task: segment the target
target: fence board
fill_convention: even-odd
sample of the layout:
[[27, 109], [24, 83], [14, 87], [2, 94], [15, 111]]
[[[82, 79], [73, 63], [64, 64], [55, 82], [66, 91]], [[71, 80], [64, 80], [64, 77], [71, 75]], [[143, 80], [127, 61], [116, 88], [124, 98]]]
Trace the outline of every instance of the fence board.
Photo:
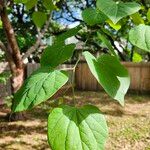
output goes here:
[[[28, 65], [27, 63], [26, 70], [26, 76], [28, 77], [35, 71], [40, 67], [40, 64], [33, 64], [29, 63]], [[65, 70], [66, 69], [71, 68], [74, 66], [70, 64], [62, 64], [64, 65], [60, 65], [57, 69], [61, 69]], [[67, 83], [70, 84], [72, 83], [72, 79], [71, 81], [72, 77], [72, 71], [70, 70], [68, 71], [69, 75], [69, 79]]]
[[140, 87], [141, 91], [148, 91], [146, 90], [150, 89], [150, 66], [148, 67], [142, 66], [141, 69], [141, 83], [140, 81], [141, 85]]
[[26, 76], [28, 77], [36, 70], [40, 67], [40, 64], [34, 63], [36, 64], [28, 63], [26, 67]]
[[[126, 62], [121, 63], [128, 69], [131, 79], [131, 81], [130, 90], [135, 91], [141, 92], [145, 91], [150, 93], [150, 63], [138, 63]], [[76, 88], [80, 90], [89, 90], [93, 91], [102, 90], [102, 88], [91, 73], [87, 64], [83, 62], [77, 66], [76, 75]], [[80, 79], [81, 77], [81, 81]]]
[[[139, 63], [123, 62], [122, 64], [127, 68], [131, 77], [131, 81], [130, 90], [134, 91], [138, 91], [142, 92], [145, 91], [149, 93], [150, 93], [150, 63]], [[83, 63], [79, 63], [76, 69], [75, 78], [75, 82], [76, 88], [80, 90], [84, 90], [95, 91], [102, 90], [102, 88], [94, 77], [90, 71], [88, 66], [86, 63], [82, 62]], [[8, 80], [7, 85], [0, 84], [0, 99], [5, 96], [11, 94], [11, 89], [10, 80], [9, 82]], [[38, 69], [40, 65], [38, 64], [27, 64], [26, 69], [26, 77], [29, 77], [32, 73], [34, 71]], [[66, 64], [59, 66], [58, 69], [63, 69], [63, 70], [74, 67], [73, 66], [69, 64]], [[72, 82], [72, 72], [70, 69], [69, 74], [69, 80], [67, 83], [69, 86]]]
[[[2, 105], [4, 103], [3, 99], [10, 95], [11, 95], [11, 83], [10, 79], [9, 79], [6, 84], [2, 83], [0, 83], [0, 105]], [[8, 64], [6, 63], [0, 63], [0, 73], [5, 72], [9, 73]]]

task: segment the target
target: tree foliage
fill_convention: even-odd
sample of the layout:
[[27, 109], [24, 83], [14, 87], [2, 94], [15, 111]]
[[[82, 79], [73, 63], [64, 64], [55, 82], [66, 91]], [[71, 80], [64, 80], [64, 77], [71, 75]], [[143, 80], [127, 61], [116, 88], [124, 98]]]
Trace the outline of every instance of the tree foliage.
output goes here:
[[[107, 47], [107, 54], [101, 54], [97, 59], [88, 51], [83, 50], [83, 55], [85, 58], [92, 73], [104, 89], [112, 98], [116, 100], [122, 105], [124, 105], [124, 97], [129, 87], [130, 79], [128, 72], [120, 62], [120, 57], [124, 58], [122, 53], [118, 50], [114, 42], [120, 36], [119, 40], [125, 36], [126, 40], [130, 39], [132, 46], [140, 48], [148, 52], [150, 47], [149, 32], [149, 10], [144, 9], [147, 13], [148, 18], [142, 21], [137, 22], [131, 26], [131, 22], [135, 22], [135, 18], [144, 19], [143, 14], [138, 14], [142, 7], [142, 3], [138, 2], [124, 2], [122, 1], [116, 2], [112, 0], [97, 0], [96, 4], [91, 1], [86, 1], [88, 6], [94, 6], [91, 8], [87, 8], [82, 11], [83, 20], [81, 26], [69, 30], [56, 37], [52, 46], [46, 46], [41, 58], [41, 65], [40, 69], [36, 71], [27, 79], [19, 90], [15, 93], [12, 111], [16, 112], [30, 109], [39, 104], [51, 98], [68, 80], [67, 73], [57, 68], [58, 65], [63, 63], [67, 60], [70, 59], [75, 49], [75, 44], [65, 44], [66, 39], [72, 36], [76, 36], [86, 42], [94, 42], [100, 48]], [[106, 140], [108, 136], [108, 131], [106, 121], [103, 115], [97, 107], [89, 105], [79, 108], [74, 105], [73, 107], [64, 105], [62, 105], [57, 108], [53, 109], [48, 118], [48, 139], [50, 146], [53, 150], [84, 150], [88, 149], [95, 150], [104, 150]], [[22, 7], [25, 6], [26, 11], [31, 14], [33, 22], [35, 23], [34, 27], [37, 28], [38, 37], [37, 42], [41, 41], [41, 35], [44, 31], [42, 30], [47, 21], [46, 16], [51, 16], [52, 12], [60, 9], [64, 5], [65, 1], [56, 1], [46, 0], [42, 2], [35, 0], [30, 1], [28, 0], [15, 0], [16, 4]], [[33, 51], [34, 47], [27, 51], [27, 56]], [[71, 5], [76, 4], [76, 1], [70, 1]], [[74, 73], [76, 65], [80, 61], [77, 61], [72, 73]], [[120, 29], [123, 33], [115, 31]], [[83, 30], [86, 30], [86, 35], [84, 34]], [[90, 35], [87, 34], [90, 29]], [[72, 14], [71, 18], [75, 18]], [[38, 19], [40, 15], [42, 18]], [[122, 27], [117, 28], [119, 25]], [[147, 7], [147, 4], [143, 6]], [[3, 24], [5, 19], [3, 18]], [[142, 23], [144, 25], [138, 25]], [[37, 47], [38, 50], [40, 44]], [[3, 10], [0, 11], [4, 13]]]
[[[149, 54], [140, 50], [140, 49], [131, 45], [128, 38], [128, 34], [129, 30], [135, 26], [140, 24], [144, 24], [149, 25], [148, 16], [149, 12], [149, 2], [145, 0], [139, 0], [133, 1], [135, 2], [129, 0], [123, 1], [120, 3], [115, 4], [115, 2], [111, 1], [105, 1], [103, 3], [100, 7], [106, 7], [103, 5], [109, 5], [109, 2], [111, 3], [111, 5], [108, 10], [107, 7], [104, 11], [111, 10], [109, 9], [113, 7], [120, 8], [117, 6], [121, 6], [122, 7], [119, 7], [124, 9], [124, 5], [127, 10], [133, 7], [135, 8], [130, 10], [132, 11], [126, 11], [130, 14], [124, 13], [126, 14], [122, 13], [121, 19], [115, 24], [109, 17], [115, 17], [117, 16], [110, 15], [114, 13], [112, 11], [109, 16], [105, 16], [107, 15], [105, 14], [101, 17], [104, 12], [100, 11], [98, 7], [97, 6], [99, 2], [99, 0], [96, 5], [96, 1], [92, 0], [76, 1], [68, 1], [66, 0], [62, 5], [62, 7], [60, 11], [56, 13], [53, 17], [55, 19], [59, 22], [61, 22], [62, 18], [65, 19], [64, 24], [66, 22], [71, 24], [73, 22], [80, 22], [85, 25], [83, 26], [85, 27], [84, 32], [81, 33], [76, 36], [79, 40], [85, 42], [86, 40], [86, 46], [90, 49], [92, 53], [96, 53], [97, 51], [101, 53], [106, 53], [108, 52], [108, 48], [104, 46], [97, 36], [97, 29], [105, 31], [104, 32], [104, 33], [111, 42], [112, 45], [118, 53], [121, 60], [126, 61], [133, 61], [134, 59], [134, 54], [137, 55], [135, 54], [141, 55], [141, 57], [145, 61], [149, 61]], [[98, 16], [100, 18], [96, 20], [95, 16], [99, 15]], [[76, 13], [74, 12], [80, 12], [79, 15], [75, 15]], [[93, 24], [98, 20], [98, 24]], [[82, 16], [82, 18], [80, 14], [83, 10]], [[85, 20], [86, 24], [82, 21]], [[116, 47], [116, 42], [113, 41], [117, 41], [117, 45]], [[89, 13], [84, 13], [84, 12], [88, 12]], [[114, 10], [116, 9], [111, 9]], [[120, 13], [119, 16], [120, 18]]]

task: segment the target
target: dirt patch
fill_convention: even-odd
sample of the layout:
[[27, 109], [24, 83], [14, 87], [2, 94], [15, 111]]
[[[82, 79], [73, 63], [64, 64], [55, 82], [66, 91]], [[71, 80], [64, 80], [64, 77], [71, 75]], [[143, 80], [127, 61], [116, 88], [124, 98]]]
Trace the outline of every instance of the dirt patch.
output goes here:
[[[108, 140], [106, 144], [106, 150], [150, 150], [150, 96], [135, 95], [131, 94], [126, 96], [126, 103], [124, 108], [120, 106], [117, 102], [112, 100], [107, 94], [98, 92], [81, 92], [77, 91], [76, 94], [76, 101], [78, 106], [86, 104], [92, 104], [97, 106], [106, 116], [108, 123], [110, 135]], [[55, 106], [59, 103], [55, 102], [52, 104], [51, 102], [47, 102], [40, 105], [31, 111], [26, 112], [27, 119], [24, 121], [12, 122], [8, 122], [4, 120], [4, 116], [10, 111], [4, 107], [0, 109], [0, 150], [48, 150], [50, 149], [47, 142], [47, 117], [50, 111], [51, 105]], [[73, 95], [69, 94], [64, 96], [64, 102], [67, 103], [72, 104], [72, 96]]]

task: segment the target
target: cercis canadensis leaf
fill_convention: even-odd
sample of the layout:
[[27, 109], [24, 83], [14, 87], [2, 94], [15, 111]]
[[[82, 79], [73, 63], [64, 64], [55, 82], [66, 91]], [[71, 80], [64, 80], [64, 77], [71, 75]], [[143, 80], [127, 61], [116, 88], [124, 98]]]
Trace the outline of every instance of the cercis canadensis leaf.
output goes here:
[[25, 82], [21, 88], [14, 96], [14, 101], [12, 109], [12, 111], [16, 112], [25, 110], [30, 109], [35, 106], [48, 99], [54, 95], [68, 80], [68, 75], [66, 72], [62, 71], [55, 70], [47, 67], [42, 67], [33, 73]]
[[131, 16], [131, 17], [135, 25], [144, 24], [144, 20], [140, 14], [141, 13], [136, 13], [132, 15]]
[[97, 33], [98, 37], [105, 45], [110, 51], [111, 53], [112, 54], [117, 57], [117, 55], [114, 50], [114, 49], [111, 44], [109, 40], [105, 37], [106, 36], [98, 32]]
[[37, 27], [41, 28], [45, 23], [47, 19], [47, 15], [43, 12], [37, 11], [39, 12], [34, 12], [32, 16], [33, 21]]
[[137, 47], [146, 51], [150, 52], [150, 26], [144, 25], [142, 24], [138, 26], [133, 28], [133, 29], [130, 30], [129, 35], [129, 39], [131, 43], [135, 46], [137, 46]]
[[121, 23], [119, 23], [119, 22], [115, 24], [109, 19], [106, 21], [113, 29], [118, 30], [122, 29], [121, 28]]
[[97, 107], [89, 105], [79, 108], [63, 105], [59, 107], [54, 109], [53, 109], [48, 118], [48, 141], [52, 150], [104, 150], [104, 145], [108, 136], [108, 131], [106, 121], [104, 117], [101, 113]]
[[128, 2], [124, 3], [120, 1], [118, 2], [116, 2], [112, 0], [97, 0], [97, 8], [101, 11], [115, 24], [120, 20], [125, 17], [135, 13], [139, 11], [141, 8], [141, 7], [138, 3], [132, 2]]
[[85, 23], [86, 22], [88, 25], [92, 26], [97, 24], [104, 23], [106, 21], [107, 17], [105, 14], [100, 11], [96, 9], [90, 8], [86, 8], [82, 13], [82, 17]]
[[38, 0], [27, 0], [25, 4], [25, 5], [28, 11], [29, 10], [31, 9], [37, 4]]
[[43, 53], [41, 59], [41, 65], [44, 66], [49, 66], [53, 68], [57, 67], [60, 64], [68, 60], [73, 54], [73, 52], [75, 48], [75, 44], [64, 45], [63, 43], [57, 43], [59, 44], [55, 44], [46, 48]]
[[46, 9], [52, 11], [58, 8], [54, 5], [52, 0], [43, 0], [43, 4]]
[[76, 35], [79, 31], [81, 28], [81, 26], [79, 25], [73, 28], [69, 29], [60, 35], [57, 36], [55, 42], [56, 43], [65, 42], [65, 40], [71, 37]]
[[130, 78], [128, 72], [125, 67], [121, 64], [120, 63], [118, 59], [114, 56], [113, 56], [106, 54], [102, 55], [97, 59], [91, 54], [88, 52], [84, 52], [84, 57], [85, 55], [86, 60], [91, 71], [94, 76], [104, 89], [112, 98], [116, 100], [122, 105], [124, 105], [124, 97], [129, 87], [130, 83]]

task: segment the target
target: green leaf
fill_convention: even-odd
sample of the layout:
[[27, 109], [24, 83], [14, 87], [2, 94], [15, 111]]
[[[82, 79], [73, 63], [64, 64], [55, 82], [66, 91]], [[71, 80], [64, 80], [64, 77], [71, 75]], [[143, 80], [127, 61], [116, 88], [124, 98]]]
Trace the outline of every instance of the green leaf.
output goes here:
[[68, 80], [68, 75], [65, 73], [67, 72], [54, 70], [52, 69], [47, 67], [43, 67], [34, 72], [26, 81], [21, 88], [14, 96], [14, 101], [12, 109], [15, 113], [16, 112], [25, 110], [30, 109], [35, 106], [48, 99], [54, 95]]
[[124, 97], [129, 87], [130, 83], [130, 78], [128, 72], [123, 65], [121, 65], [119, 61], [116, 57], [108, 55], [109, 54], [102, 55], [97, 59], [91, 54], [88, 52], [84, 52], [84, 57], [85, 55], [86, 60], [91, 71], [94, 76], [104, 89], [110, 96], [116, 100], [122, 105], [124, 105]]
[[25, 3], [27, 10], [28, 10], [32, 9], [37, 3], [39, 1], [35, 0], [29, 0]]
[[56, 9], [57, 7], [53, 4], [52, 0], [43, 0], [43, 4], [46, 9], [51, 11]]
[[104, 27], [101, 27], [101, 31], [112, 38], [114, 41], [115, 39], [110, 31], [107, 31], [109, 30], [104, 28]]
[[0, 29], [4, 28], [3, 27], [3, 24], [1, 20], [0, 21]]
[[131, 15], [131, 17], [135, 25], [144, 24], [144, 20], [143, 19], [140, 15], [139, 13], [134, 13], [136, 14]]
[[28, 0], [14, 0], [14, 3], [19, 4], [19, 3], [23, 3], [23, 4], [27, 3]]
[[55, 43], [59, 42], [57, 43], [59, 43], [64, 41], [68, 38], [76, 35], [81, 28], [81, 27], [79, 24], [77, 27], [70, 29], [60, 35], [56, 37], [56, 42]]
[[37, 27], [41, 28], [45, 23], [47, 19], [47, 15], [43, 12], [41, 12], [37, 11], [39, 12], [34, 12], [32, 16], [33, 21]]
[[150, 9], [149, 7], [147, 14], [147, 18], [150, 23]]
[[81, 108], [77, 108], [64, 105], [63, 105], [58, 108], [54, 109], [51, 113], [48, 118], [48, 141], [50, 145], [50, 147], [54, 150], [104, 150], [104, 145], [108, 136], [108, 131], [106, 121], [104, 117], [101, 113], [97, 107], [89, 105], [88, 106], [84, 106]]
[[115, 24], [120, 20], [125, 17], [135, 13], [139, 11], [141, 7], [138, 3], [132, 2], [128, 2], [124, 3], [120, 1], [116, 2], [112, 0], [97, 0], [97, 8], [101, 11]]
[[115, 24], [114, 24], [110, 19], [106, 21], [112, 28], [116, 30], [120, 30], [121, 28], [121, 24], [119, 22]]
[[114, 49], [111, 44], [109, 40], [104, 36], [106, 35], [101, 34], [98, 32], [97, 31], [98, 36], [100, 39], [106, 46], [110, 51], [111, 53], [112, 54], [117, 57], [116, 53], [115, 53]]
[[53, 45], [46, 48], [43, 53], [41, 59], [41, 65], [44, 66], [49, 66], [53, 68], [57, 67], [60, 64], [64, 62], [70, 58], [73, 54], [73, 52], [75, 48], [75, 44], [63, 45], [65, 44], [59, 43], [54, 45]]
[[142, 56], [140, 54], [136, 53], [134, 53], [133, 56], [133, 62], [136, 62], [137, 63], [142, 61]]
[[82, 15], [84, 22], [85, 22], [89, 25], [92, 26], [97, 24], [104, 23], [106, 21], [107, 17], [100, 11], [96, 9], [90, 8], [85, 9], [82, 13]]
[[129, 35], [129, 39], [131, 43], [139, 48], [144, 50], [150, 52], [150, 26], [144, 25], [143, 26], [142, 24], [138, 26], [133, 28], [133, 29], [130, 30]]

